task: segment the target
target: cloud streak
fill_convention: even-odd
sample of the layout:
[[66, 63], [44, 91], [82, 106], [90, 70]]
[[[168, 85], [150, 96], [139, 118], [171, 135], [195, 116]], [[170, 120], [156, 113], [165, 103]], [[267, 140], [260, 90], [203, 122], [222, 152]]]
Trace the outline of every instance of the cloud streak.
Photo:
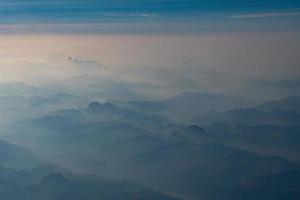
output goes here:
[[99, 15], [107, 16], [112, 17], [155, 17], [159, 15], [155, 13], [115, 13], [111, 12], [109, 13], [99, 13]]
[[239, 19], [247, 19], [264, 18], [281, 17], [289, 17], [300, 16], [300, 12], [271, 12], [267, 13], [258, 13], [242, 14], [229, 16], [228, 18]]

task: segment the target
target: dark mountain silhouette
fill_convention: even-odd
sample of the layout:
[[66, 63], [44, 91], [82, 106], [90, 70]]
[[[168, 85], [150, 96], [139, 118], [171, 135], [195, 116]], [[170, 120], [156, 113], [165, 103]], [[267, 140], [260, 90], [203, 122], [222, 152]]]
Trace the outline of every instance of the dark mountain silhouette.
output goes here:
[[243, 107], [249, 105], [249, 100], [237, 97], [225, 95], [218, 94], [202, 93], [198, 93], [186, 92], [170, 98], [166, 101], [166, 103], [171, 105], [186, 112], [193, 111], [198, 111], [198, 113], [204, 113], [211, 110], [220, 110], [218, 111], [226, 110], [238, 107]]
[[293, 96], [289, 97], [275, 101], [269, 101], [256, 106], [255, 108], [260, 110], [267, 111], [277, 110], [279, 109], [285, 111], [290, 111], [300, 113], [300, 96]]

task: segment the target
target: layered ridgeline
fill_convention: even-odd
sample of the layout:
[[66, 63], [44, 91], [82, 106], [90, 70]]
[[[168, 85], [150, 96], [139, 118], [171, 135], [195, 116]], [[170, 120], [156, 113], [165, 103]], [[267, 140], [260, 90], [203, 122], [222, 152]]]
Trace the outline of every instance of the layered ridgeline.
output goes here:
[[[66, 109], [54, 111], [31, 119], [21, 120], [12, 124], [7, 138], [37, 153], [38, 157], [76, 171], [80, 171], [107, 177], [113, 179], [124, 179], [134, 181], [159, 191], [178, 197], [190, 198], [213, 199], [286, 199], [299, 198], [300, 184], [299, 148], [300, 140], [298, 111], [295, 107], [300, 99], [292, 97], [285, 106], [286, 99], [275, 102], [269, 102], [248, 108], [243, 103], [243, 108], [234, 109], [230, 104], [227, 111], [205, 104], [203, 111], [199, 106], [190, 117], [195, 125], [185, 125], [177, 122], [179, 118], [173, 119], [171, 113], [182, 114], [183, 106], [172, 100], [156, 101], [138, 101], [107, 103], [92, 102], [88, 106], [76, 109]], [[219, 109], [213, 113], [208, 107]], [[54, 175], [65, 182], [69, 182], [60, 176]], [[295, 105], [290, 109], [291, 101], [295, 101]], [[179, 107], [174, 109], [174, 104]]]
[[5, 141], [0, 141], [1, 160], [0, 171], [0, 199], [5, 200], [63, 200], [86, 199], [91, 200], [106, 199], [127, 200], [138, 199], [169, 200], [176, 199], [171, 197], [147, 188], [139, 184], [128, 181], [112, 181], [101, 177], [93, 176], [86, 174], [77, 174], [61, 167], [50, 164], [43, 164], [42, 161], [22, 147]]

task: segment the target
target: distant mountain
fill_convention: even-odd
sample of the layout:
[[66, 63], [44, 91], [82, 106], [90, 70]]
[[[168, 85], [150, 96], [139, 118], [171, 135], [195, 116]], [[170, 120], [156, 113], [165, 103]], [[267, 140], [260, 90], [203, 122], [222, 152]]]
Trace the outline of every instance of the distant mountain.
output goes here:
[[87, 98], [80, 96], [67, 94], [65, 93], [60, 93], [52, 95], [46, 97], [40, 96], [34, 96], [30, 98], [29, 98], [28, 102], [30, 106], [35, 106], [44, 107], [45, 110], [48, 107], [52, 107], [55, 109], [59, 109], [66, 108], [64, 109], [71, 108], [75, 108], [86, 105], [86, 104], [90, 103], [90, 100]]
[[266, 124], [287, 125], [295, 125], [300, 124], [300, 114], [296, 113], [292, 111], [286, 111], [279, 109], [274, 110], [270, 111], [266, 111], [266, 112], [254, 109], [236, 109], [234, 110], [228, 111], [227, 114], [232, 117], [232, 118], [236, 123], [247, 124]]
[[161, 138], [149, 135], [138, 135], [138, 136], [126, 139], [115, 143], [106, 147], [105, 151], [110, 154], [114, 154], [120, 156], [125, 156], [125, 158], [131, 157], [137, 154], [150, 152], [159, 147], [167, 144], [167, 141]]
[[137, 112], [136, 111], [129, 108], [125, 108], [109, 103], [105, 103], [93, 102], [88, 105], [88, 107], [84, 109], [84, 112], [88, 115], [95, 116], [99, 119], [103, 118], [103, 121], [105, 116], [105, 121], [116, 121], [120, 120], [123, 122], [134, 124], [135, 126], [139, 124], [158, 124], [163, 123], [166, 121], [164, 119], [157, 115], [149, 115]]
[[250, 79], [246, 80], [241, 83], [240, 82], [241, 88], [241, 92], [246, 96], [256, 97], [257, 98], [261, 100], [259, 101], [268, 101], [271, 99], [275, 99], [286, 98], [295, 95], [299, 96], [300, 95], [300, 91], [299, 84], [300, 86], [300, 81], [299, 77], [294, 79], [270, 80], [258, 79]]
[[208, 112], [197, 117], [192, 121], [195, 123], [201, 125], [207, 125], [214, 122], [220, 122], [230, 124], [258, 125], [300, 125], [300, 114], [296, 112], [287, 110], [276, 109], [269, 111], [263, 111], [259, 109], [255, 108], [238, 108], [240, 109], [235, 109], [223, 112], [216, 111], [212, 112]]
[[[283, 200], [300, 199], [300, 171], [290, 171], [279, 174], [260, 177], [256, 180], [250, 183], [244, 185], [240, 185], [239, 188], [242, 191], [238, 194], [235, 194], [233, 199], [238, 200], [263, 200], [267, 199], [278, 200]], [[273, 192], [266, 192], [271, 191]]]
[[34, 166], [38, 163], [38, 161], [37, 157], [33, 155], [33, 153], [28, 150], [23, 148], [23, 147], [13, 144], [3, 140], [0, 140], [0, 165], [7, 167], [11, 167], [19, 169], [30, 168]]
[[[148, 102], [140, 103], [134, 102], [133, 109], [120, 104], [92, 102], [87, 107], [78, 109], [65, 109], [56, 111], [35, 119], [28, 119], [15, 124], [11, 129], [10, 137], [22, 144], [39, 152], [44, 158], [79, 171], [87, 172], [116, 179], [124, 179], [134, 181], [160, 190], [185, 196], [210, 200], [225, 199], [235, 199], [248, 192], [248, 185], [253, 186], [261, 184], [262, 178], [300, 171], [299, 165], [283, 157], [289, 158], [290, 152], [294, 152], [295, 156], [299, 148], [298, 114], [296, 112], [280, 110], [264, 111], [252, 108], [233, 109], [225, 112], [217, 112], [219, 118], [211, 118], [221, 122], [202, 127], [196, 125], [170, 124], [159, 117], [137, 111], [144, 106], [155, 109], [166, 103], [158, 104]], [[34, 198], [43, 197], [39, 191], [56, 191], [52, 193], [59, 196], [69, 194], [67, 191], [71, 191], [70, 196], [64, 196], [64, 199], [74, 198], [73, 193], [84, 199], [88, 197], [80, 195], [90, 194], [94, 197], [101, 190], [96, 183], [87, 191], [85, 183], [75, 181], [77, 187], [74, 191], [74, 180], [64, 174], [60, 176], [56, 174], [53, 179], [51, 177], [23, 189], [16, 193], [28, 195], [33, 191]], [[127, 193], [131, 199], [143, 199], [145, 195], [153, 194], [147, 190], [146, 194], [138, 191], [138, 196], [131, 196], [131, 192]], [[65, 188], [63, 194], [59, 188], [48, 187], [47, 183], [53, 181]], [[263, 189], [262, 195], [271, 195], [271, 191], [267, 191], [271, 186], [269, 181]], [[113, 190], [107, 189], [102, 195], [105, 200], [106, 191], [114, 191], [108, 194], [120, 194], [124, 199], [124, 193], [117, 193]], [[294, 193], [285, 188], [284, 192], [294, 197]], [[118, 199], [119, 195], [113, 198]]]
[[[139, 155], [134, 159], [143, 169], [140, 173], [140, 180], [156, 185], [167, 190], [174, 191], [183, 194], [197, 196], [204, 199], [226, 199], [231, 191], [240, 185], [253, 181], [257, 178], [274, 174], [279, 174], [288, 171], [299, 170], [299, 166], [284, 159], [279, 157], [267, 157], [261, 156], [217, 143], [204, 143], [197, 145], [184, 142], [178, 142], [165, 145], [158, 148], [149, 153]], [[265, 190], [265, 194], [271, 191]], [[288, 189], [285, 193], [289, 194]], [[240, 191], [234, 192], [239, 193]]]
[[265, 155], [278, 155], [293, 160], [299, 160], [300, 158], [297, 153], [300, 149], [298, 148], [300, 143], [300, 115], [297, 111], [299, 102], [299, 97], [290, 97], [281, 100], [268, 102], [259, 105], [252, 108], [235, 109], [223, 112], [219, 112], [217, 111], [204, 114], [195, 119], [194, 123], [204, 126], [204, 130], [207, 132], [210, 141], [216, 141]]
[[143, 101], [149, 97], [153, 97], [160, 96], [159, 92], [161, 92], [161, 88], [158, 86], [150, 82], [132, 82], [112, 80], [112, 79], [99, 80], [99, 78], [95, 78], [96, 82], [85, 87], [84, 90], [86, 90], [88, 96], [101, 101], [125, 101], [123, 102], [132, 101]]
[[[145, 128], [161, 122], [155, 118], [140, 115], [130, 110], [124, 109], [109, 103], [103, 103], [93, 102], [86, 108], [78, 110], [74, 109], [70, 110], [60, 110], [41, 117], [36, 119], [21, 121], [13, 125], [11, 129], [14, 133], [10, 134], [8, 137], [12, 138], [36, 151], [42, 153], [47, 157], [64, 163], [68, 160], [77, 167], [89, 167], [101, 169], [100, 164], [107, 160], [113, 158], [117, 160], [122, 154], [118, 154], [110, 155], [114, 152], [118, 152], [117, 149], [126, 148], [126, 140], [134, 152], [138, 151], [139, 146], [144, 148], [148, 145], [142, 146], [141, 138], [153, 138], [153, 142], [160, 139], [155, 139], [157, 134], [153, 133]], [[79, 162], [78, 157], [82, 158], [86, 156], [90, 158], [85, 162]], [[118, 145], [113, 149], [110, 148], [115, 145]], [[66, 161], [65, 156], [69, 157]], [[137, 139], [138, 143], [133, 141]], [[55, 151], [52, 150], [55, 145]], [[131, 156], [130, 152], [127, 156]], [[128, 152], [133, 151], [128, 149]]]
[[143, 96], [132, 90], [127, 88], [123, 88], [114, 87], [110, 88], [104, 88], [100, 91], [94, 92], [88, 95], [94, 98], [106, 101], [110, 100], [111, 101], [124, 101], [139, 100], [143, 100], [144, 98]]
[[275, 101], [269, 101], [259, 105], [254, 108], [264, 111], [268, 111], [277, 110], [279, 109], [285, 111], [290, 111], [300, 113], [300, 96], [294, 96], [290, 97], [282, 99]]
[[37, 91], [37, 88], [25, 84], [20, 82], [8, 82], [10, 83], [6, 83], [0, 84], [0, 96], [14, 96], [18, 95], [23, 96], [30, 96], [34, 95]]
[[196, 125], [190, 125], [192, 126], [184, 127], [180, 128], [172, 132], [172, 133], [169, 138], [172, 141], [189, 141], [195, 143], [199, 143], [208, 141], [209, 137], [204, 130], [200, 127]]
[[169, 123], [181, 123], [186, 122], [187, 124], [190, 120], [190, 117], [194, 115], [195, 111], [196, 113], [199, 111], [194, 110], [194, 112], [187, 113], [183, 111], [186, 107], [186, 105], [179, 105], [183, 107], [178, 107], [171, 105], [173, 104], [167, 101], [169, 100], [162, 100], [160, 101], [157, 100], [153, 101], [143, 101], [115, 102], [115, 103], [121, 107], [124, 108], [132, 110], [140, 114], [150, 116], [158, 116], [165, 121]]
[[11, 168], [4, 167], [0, 165], [0, 194], [4, 192], [9, 189], [14, 188], [20, 187], [27, 186], [33, 183], [35, 179], [29, 171], [22, 170], [18, 170]]
[[86, 111], [87, 112], [93, 114], [123, 114], [125, 112], [129, 112], [124, 110], [123, 110], [117, 106], [110, 103], [102, 103], [104, 104], [97, 102], [93, 102], [88, 105], [89, 106], [85, 109]]
[[173, 108], [176, 116], [176, 115], [183, 120], [187, 118], [191, 119], [204, 113], [211, 111], [223, 111], [239, 107], [246, 107], [252, 104], [252, 101], [247, 99], [236, 97], [224, 95], [217, 94], [201, 93], [194, 93], [188, 92], [190, 93], [183, 93], [176, 96], [170, 98], [165, 101], [165, 103]]
[[59, 109], [71, 109], [83, 107], [92, 101], [87, 98], [80, 96], [76, 95], [72, 95], [65, 93], [57, 93], [52, 95], [35, 95], [30, 97], [17, 95], [2, 96], [0, 95], [0, 112], [2, 116], [0, 123], [2, 130], [11, 124], [23, 119], [30, 118], [34, 118], [45, 115], [51, 112], [55, 111]]
[[300, 126], [291, 125], [289, 126], [267, 125], [231, 125], [220, 123], [214, 123], [204, 128], [210, 140], [221, 142], [229, 145], [266, 155], [275, 155], [284, 157], [293, 160], [300, 160], [300, 157], [298, 153], [300, 150]]
[[122, 107], [133, 110], [141, 114], [150, 115], [148, 116], [154, 115], [158, 115], [163, 116], [170, 108], [168, 105], [163, 102], [159, 101], [130, 101], [128, 102], [118, 102], [118, 104]]
[[123, 108], [119, 106], [109, 103], [91, 102], [88, 106], [84, 108], [72, 109], [63, 109], [54, 111], [42, 116], [35, 119], [25, 120], [21, 120], [13, 124], [12, 127], [13, 129], [18, 128], [22, 128], [22, 126], [33, 127], [38, 126], [40, 129], [42, 125], [45, 129], [45, 127], [53, 127], [55, 130], [62, 126], [78, 126], [79, 123], [83, 126], [88, 125], [92, 123], [97, 123], [101, 124], [105, 123], [110, 124], [130, 124], [139, 127], [150, 126], [154, 126], [166, 123], [165, 119], [164, 119], [159, 116], [141, 114], [133, 110], [127, 108]]

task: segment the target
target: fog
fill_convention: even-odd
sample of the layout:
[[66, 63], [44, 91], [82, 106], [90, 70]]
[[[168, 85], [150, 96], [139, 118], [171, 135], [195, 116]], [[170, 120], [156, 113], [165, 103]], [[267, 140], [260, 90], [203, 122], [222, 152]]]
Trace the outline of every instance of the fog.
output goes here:
[[281, 200], [300, 199], [300, 63], [299, 4], [294, 1], [255, 1], [246, 3], [241, 1], [207, 1], [157, 0], [152, 2], [144, 1], [50, 1], [0, 1], [0, 200], [7, 200], [145, 200], [174, 200], [178, 199], [229, 200]]

